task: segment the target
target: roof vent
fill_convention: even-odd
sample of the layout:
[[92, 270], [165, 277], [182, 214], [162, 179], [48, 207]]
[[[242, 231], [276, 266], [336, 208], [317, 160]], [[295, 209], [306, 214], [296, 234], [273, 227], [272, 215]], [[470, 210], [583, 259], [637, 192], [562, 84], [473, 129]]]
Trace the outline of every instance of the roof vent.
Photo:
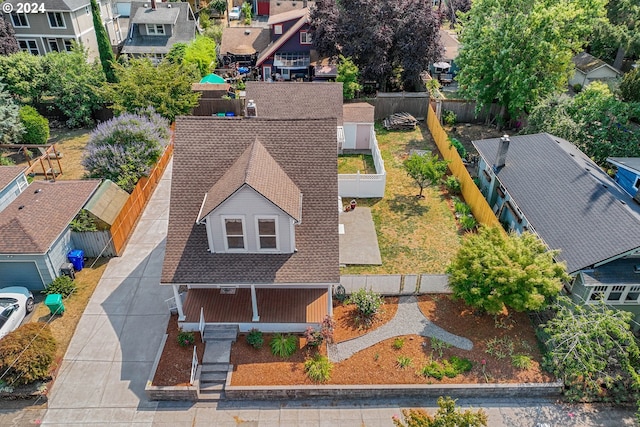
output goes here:
[[21, 205], [17, 208], [20, 210], [21, 210], [26, 206], [22, 205]]
[[249, 29], [245, 29], [244, 33], [245, 35], [249, 35], [251, 34], [251, 30]]
[[42, 190], [43, 189], [39, 188], [35, 190], [34, 193], [35, 194], [42, 192]]
[[256, 104], [254, 100], [249, 100], [246, 107], [246, 117], [257, 117], [257, 109]]
[[168, 8], [172, 8], [172, 5], [171, 4], [167, 4], [166, 8], [167, 7]]

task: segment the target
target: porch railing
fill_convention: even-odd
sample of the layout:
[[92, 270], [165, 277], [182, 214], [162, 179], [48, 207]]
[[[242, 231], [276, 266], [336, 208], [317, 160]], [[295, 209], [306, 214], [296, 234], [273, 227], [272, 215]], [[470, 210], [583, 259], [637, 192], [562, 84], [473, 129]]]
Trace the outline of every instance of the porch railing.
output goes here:
[[202, 342], [204, 343], [204, 331], [205, 327], [204, 312], [203, 307], [201, 307], [199, 323], [199, 330], [201, 337]]
[[190, 384], [193, 385], [195, 378], [198, 365], [198, 359], [196, 350], [196, 346], [195, 345], [193, 349], [192, 364], [190, 378]]

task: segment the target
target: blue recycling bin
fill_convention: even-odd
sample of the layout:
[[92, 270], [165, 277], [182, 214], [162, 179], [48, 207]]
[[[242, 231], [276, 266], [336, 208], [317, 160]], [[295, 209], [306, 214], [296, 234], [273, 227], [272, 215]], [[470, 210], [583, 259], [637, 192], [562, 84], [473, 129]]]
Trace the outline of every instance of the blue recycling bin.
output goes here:
[[79, 271], [83, 269], [84, 265], [84, 252], [85, 251], [76, 249], [77, 250], [73, 250], [68, 253], [68, 260], [72, 263], [75, 270], [75, 271]]

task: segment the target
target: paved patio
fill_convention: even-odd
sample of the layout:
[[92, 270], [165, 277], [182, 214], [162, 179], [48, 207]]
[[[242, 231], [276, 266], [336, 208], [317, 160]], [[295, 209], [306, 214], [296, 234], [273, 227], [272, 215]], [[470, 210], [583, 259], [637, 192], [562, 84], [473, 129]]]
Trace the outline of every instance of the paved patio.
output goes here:
[[339, 234], [339, 250], [340, 252], [339, 261], [341, 265], [382, 265], [375, 227], [372, 217], [370, 208], [364, 207], [357, 207], [354, 211], [342, 212], [339, 215], [339, 221], [341, 232], [344, 227], [344, 234]]

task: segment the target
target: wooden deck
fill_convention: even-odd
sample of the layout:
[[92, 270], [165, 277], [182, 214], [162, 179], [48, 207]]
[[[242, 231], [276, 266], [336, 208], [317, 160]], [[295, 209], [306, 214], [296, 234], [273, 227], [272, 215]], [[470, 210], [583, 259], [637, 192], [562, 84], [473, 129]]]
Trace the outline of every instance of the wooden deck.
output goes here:
[[[326, 289], [259, 289], [256, 292], [258, 311], [261, 323], [320, 323], [328, 313], [328, 297]], [[220, 289], [190, 289], [187, 293], [183, 308], [187, 323], [198, 322], [201, 306], [204, 310], [205, 323], [248, 323], [252, 322], [252, 314], [251, 293], [250, 289], [238, 288], [235, 294], [221, 294]]]

